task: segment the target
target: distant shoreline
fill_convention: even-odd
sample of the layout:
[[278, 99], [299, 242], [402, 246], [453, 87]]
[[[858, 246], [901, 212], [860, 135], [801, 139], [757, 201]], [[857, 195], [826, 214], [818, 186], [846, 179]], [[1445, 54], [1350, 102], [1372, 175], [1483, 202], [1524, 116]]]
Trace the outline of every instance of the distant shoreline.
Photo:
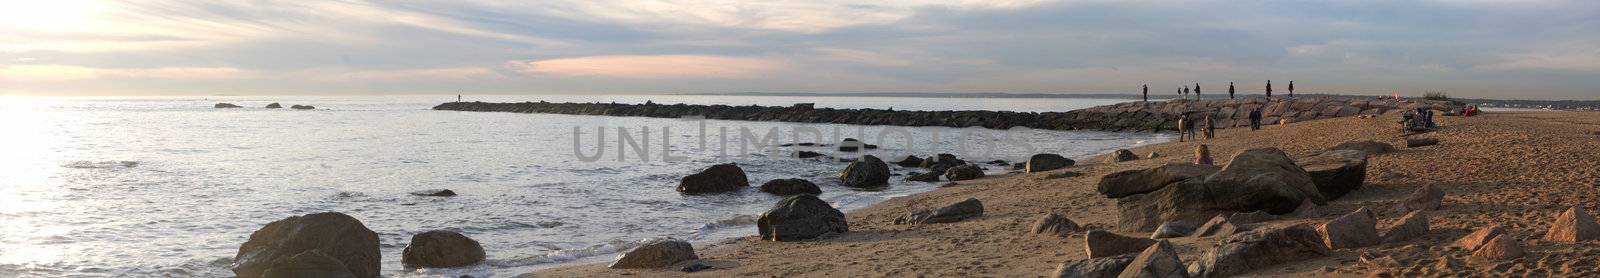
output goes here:
[[[682, 93], [669, 95], [709, 96], [771, 96], [794, 97], [894, 97], [917, 98], [1047, 98], [1074, 99], [1122, 99], [1139, 100], [1144, 98], [1139, 94], [1122, 94], [1100, 93], [1089, 94], [1017, 93], [947, 93], [901, 92], [825, 93], [784, 92], [734, 92], [730, 93]], [[1584, 111], [1600, 111], [1600, 100], [1530, 100], [1467, 98], [1452, 98], [1452, 100], [1481, 105], [1487, 107], [1524, 108], [1533, 109]], [[1296, 94], [1301, 97], [1377, 98], [1381, 95], [1309, 94]], [[1172, 93], [1150, 94], [1150, 100], [1163, 100], [1178, 99]], [[1225, 95], [1217, 93], [1202, 94], [1202, 99], [1214, 99]], [[1255, 96], [1262, 96], [1262, 94], [1236, 94], [1235, 97], [1240, 98]]]

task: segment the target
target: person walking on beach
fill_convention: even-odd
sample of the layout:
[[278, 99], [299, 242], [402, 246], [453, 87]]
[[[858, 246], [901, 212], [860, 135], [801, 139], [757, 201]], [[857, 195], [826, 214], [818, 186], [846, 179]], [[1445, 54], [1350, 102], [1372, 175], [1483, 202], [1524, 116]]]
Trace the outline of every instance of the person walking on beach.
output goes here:
[[1235, 88], [1233, 82], [1230, 82], [1229, 84], [1228, 91], [1230, 99], [1234, 99], [1235, 97]]
[[1205, 117], [1204, 128], [1204, 134], [1208, 140], [1215, 138], [1214, 131], [1215, 133], [1215, 122], [1212, 113], [1207, 113]]
[[1253, 109], [1249, 112], [1248, 117], [1250, 122], [1250, 126], [1252, 130], [1260, 130], [1260, 123], [1262, 119], [1261, 108], [1258, 107]]
[[1144, 102], [1148, 102], [1148, 85], [1146, 84], [1142, 86], [1142, 90], [1143, 100]]
[[1182, 128], [1184, 132], [1181, 136], [1188, 135], [1189, 140], [1193, 141], [1198, 140], [1197, 136], [1196, 123], [1196, 119], [1190, 117], [1190, 113], [1185, 112], [1184, 117], [1186, 120], [1182, 121]]
[[1179, 142], [1185, 142], [1185, 134], [1187, 133], [1187, 129], [1185, 127], [1188, 123], [1188, 116], [1185, 112], [1185, 114], [1180, 114], [1177, 120], [1177, 126], [1179, 133]]
[[1270, 99], [1272, 96], [1272, 86], [1270, 80], [1267, 80], [1265, 91], [1266, 97]]
[[1201, 91], [1200, 87], [1198, 83], [1196, 83], [1194, 87], [1195, 100], [1197, 100], [1197, 101], [1201, 99]]
[[1195, 154], [1196, 158], [1194, 163], [1202, 165], [1213, 165], [1214, 163], [1208, 145], [1202, 144], [1196, 147]]
[[1291, 82], [1288, 84], [1287, 89], [1289, 93], [1288, 96], [1291, 98], [1295, 97], [1293, 96], [1295, 89], [1294, 82], [1292, 79]]

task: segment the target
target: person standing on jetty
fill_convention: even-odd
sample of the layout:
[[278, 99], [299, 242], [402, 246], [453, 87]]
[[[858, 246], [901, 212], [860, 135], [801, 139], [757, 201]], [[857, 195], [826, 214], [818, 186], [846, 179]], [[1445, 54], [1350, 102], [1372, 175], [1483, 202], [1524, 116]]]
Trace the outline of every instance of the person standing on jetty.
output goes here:
[[1294, 90], [1295, 90], [1294, 81], [1290, 80], [1292, 81], [1288, 84], [1287, 89], [1289, 93], [1288, 96], [1289, 98], [1293, 98]]
[[462, 95], [458, 94], [458, 98], [457, 102], [462, 102]]
[[1213, 165], [1214, 163], [1208, 145], [1202, 144], [1196, 147], [1195, 154], [1196, 158], [1194, 164], [1207, 165]]
[[1270, 99], [1272, 96], [1272, 86], [1270, 80], [1267, 80], [1265, 91], [1266, 97]]
[[1260, 130], [1260, 123], [1262, 119], [1261, 107], [1256, 107], [1258, 108], [1251, 109], [1248, 116], [1250, 123], [1251, 130]]
[[1181, 94], [1183, 97], [1183, 99], [1188, 100], [1188, 96], [1190, 91], [1188, 86], [1184, 86], [1182, 89], [1182, 93]]
[[1228, 91], [1230, 99], [1234, 99], [1235, 97], [1235, 88], [1233, 82], [1230, 82], [1229, 84]]
[[1198, 83], [1196, 83], [1194, 87], [1195, 99], [1197, 101], [1201, 99], [1201, 91], [1200, 87]]
[[1142, 90], [1143, 100], [1144, 102], [1148, 102], [1148, 85], [1146, 84], [1142, 86]]

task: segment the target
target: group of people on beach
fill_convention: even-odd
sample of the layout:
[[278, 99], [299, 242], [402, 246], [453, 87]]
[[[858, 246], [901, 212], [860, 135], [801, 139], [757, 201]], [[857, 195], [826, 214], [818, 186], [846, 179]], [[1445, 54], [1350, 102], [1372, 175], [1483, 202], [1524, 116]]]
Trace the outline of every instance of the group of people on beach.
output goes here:
[[[1191, 91], [1191, 87], [1186, 85], [1177, 89], [1177, 93], [1180, 99], [1189, 100], [1189, 96]], [[1195, 83], [1192, 88], [1192, 92], [1195, 100], [1201, 100], [1201, 89], [1199, 83]], [[1147, 83], [1141, 86], [1143, 101], [1149, 102], [1149, 88]], [[1228, 91], [1229, 99], [1234, 99], [1236, 91], [1235, 89], [1234, 82], [1229, 82]], [[1270, 80], [1267, 80], [1265, 91], [1266, 97], [1270, 98], [1272, 97], [1273, 89]], [[1291, 80], [1287, 88], [1289, 92], [1289, 97], [1292, 98], [1295, 88], [1294, 81]]]

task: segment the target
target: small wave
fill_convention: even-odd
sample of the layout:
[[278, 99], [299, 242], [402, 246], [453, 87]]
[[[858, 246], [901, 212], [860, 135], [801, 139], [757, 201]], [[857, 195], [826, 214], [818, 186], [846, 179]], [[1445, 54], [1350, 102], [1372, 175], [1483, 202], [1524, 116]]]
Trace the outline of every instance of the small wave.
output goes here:
[[504, 260], [488, 260], [485, 264], [497, 267], [515, 267], [564, 262], [600, 255], [619, 253], [649, 242], [667, 238], [660, 238], [656, 239], [649, 239], [634, 241], [614, 240], [604, 243], [583, 248], [575, 249], [556, 250], [545, 254], [527, 257]]
[[79, 169], [104, 169], [127, 168], [132, 168], [138, 166], [139, 162], [135, 161], [74, 161], [63, 165], [60, 167]]
[[721, 229], [732, 227], [737, 227], [755, 224], [758, 219], [758, 215], [737, 215], [730, 218], [718, 220], [710, 223], [707, 223], [698, 228], [694, 238], [699, 238]]

